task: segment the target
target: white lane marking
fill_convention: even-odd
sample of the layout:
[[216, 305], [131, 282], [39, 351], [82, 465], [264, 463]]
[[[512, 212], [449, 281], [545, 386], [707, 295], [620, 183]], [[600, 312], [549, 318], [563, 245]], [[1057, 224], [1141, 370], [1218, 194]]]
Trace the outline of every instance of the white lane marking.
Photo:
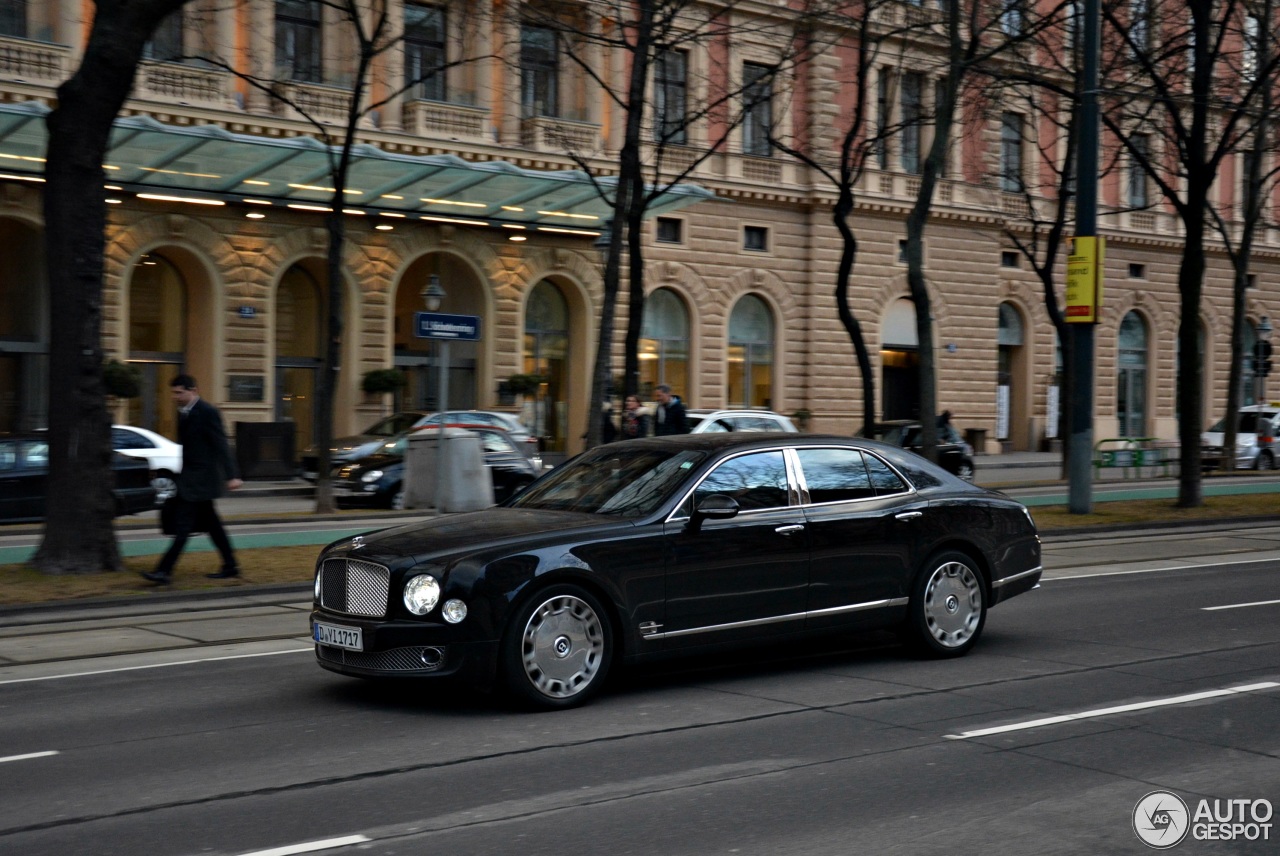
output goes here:
[[315, 648], [304, 648], [278, 651], [204, 658], [161, 663], [148, 664], [74, 673], [3, 680], [0, 680], [1, 685], [90, 676], [147, 669], [259, 657], [272, 656], [282, 654], [313, 653]]
[[365, 843], [372, 840], [363, 835], [353, 835], [340, 838], [335, 838], [285, 846], [266, 850], [254, 851], [250, 853], [242, 854], [242, 856], [292, 856], [292, 854], [308, 853]]
[[1202, 608], [1203, 611], [1213, 611], [1249, 607], [1280, 604], [1280, 600], [1265, 601], [1224, 605]]
[[25, 760], [58, 755], [60, 753], [54, 749], [48, 751], [44, 751], [4, 757], [0, 757], [0, 763]]
[[1265, 682], [1224, 689], [1208, 691], [1163, 699], [1092, 710], [965, 732], [958, 734], [945, 735], [946, 739], [959, 740], [1029, 729], [1092, 718], [1165, 706], [1184, 704], [1206, 699], [1234, 695], [1280, 687], [1280, 683]]
[[1267, 557], [1232, 561], [1220, 561], [1206, 562], [1202, 564], [1189, 564], [1155, 568], [1078, 574], [1061, 576], [1053, 575], [1046, 578], [1042, 578], [1042, 582], [1081, 579], [1088, 579], [1111, 576], [1193, 570], [1202, 570], [1233, 565], [1252, 564], [1277, 560], [1272, 555]]

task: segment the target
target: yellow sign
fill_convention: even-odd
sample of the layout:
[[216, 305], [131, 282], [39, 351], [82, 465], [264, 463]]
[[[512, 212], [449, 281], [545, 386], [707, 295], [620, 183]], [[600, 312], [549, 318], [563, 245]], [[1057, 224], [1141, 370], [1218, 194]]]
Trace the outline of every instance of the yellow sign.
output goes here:
[[1070, 323], [1097, 323], [1098, 312], [1102, 304], [1104, 255], [1104, 239], [1100, 237], [1083, 237], [1070, 238], [1067, 263], [1065, 320]]

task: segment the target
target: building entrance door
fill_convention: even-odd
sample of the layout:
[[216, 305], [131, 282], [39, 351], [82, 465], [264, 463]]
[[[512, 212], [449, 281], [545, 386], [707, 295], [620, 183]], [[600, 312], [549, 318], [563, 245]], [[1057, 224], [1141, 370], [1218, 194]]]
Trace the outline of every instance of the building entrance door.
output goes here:
[[171, 382], [174, 377], [184, 371], [183, 355], [179, 353], [143, 353], [135, 352], [128, 361], [129, 365], [137, 367], [142, 373], [141, 393], [139, 397], [129, 400], [128, 409], [129, 424], [149, 429], [172, 439], [177, 439], [177, 407], [172, 403]]

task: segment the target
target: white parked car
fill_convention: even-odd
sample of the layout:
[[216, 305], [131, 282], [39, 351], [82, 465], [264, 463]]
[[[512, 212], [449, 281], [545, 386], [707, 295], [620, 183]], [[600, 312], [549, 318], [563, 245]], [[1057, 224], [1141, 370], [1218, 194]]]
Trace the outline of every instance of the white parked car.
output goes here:
[[[1251, 405], [1242, 407], [1238, 413], [1237, 438], [1234, 467], [1240, 469], [1275, 470], [1277, 465], [1277, 456], [1280, 452], [1276, 447], [1275, 434], [1280, 428], [1280, 401], [1272, 401], [1264, 405]], [[1202, 434], [1202, 459], [1206, 468], [1218, 466], [1224, 453], [1225, 418]]]
[[161, 504], [176, 493], [175, 475], [182, 470], [182, 446], [153, 431], [135, 426], [112, 425], [112, 445], [115, 450], [126, 456], [146, 460], [151, 471], [151, 483], [156, 492], [156, 503]]
[[797, 433], [798, 429], [788, 417], [771, 411], [744, 409], [738, 410], [686, 410], [686, 418], [692, 434], [734, 432], [782, 432]]

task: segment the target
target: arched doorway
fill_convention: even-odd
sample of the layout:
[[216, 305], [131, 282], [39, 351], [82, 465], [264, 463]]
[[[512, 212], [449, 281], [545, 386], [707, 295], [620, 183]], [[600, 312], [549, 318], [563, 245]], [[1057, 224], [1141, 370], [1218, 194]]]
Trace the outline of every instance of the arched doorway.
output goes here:
[[524, 420], [536, 436], [544, 438], [546, 451], [565, 453], [568, 430], [568, 409], [569, 371], [571, 352], [569, 313], [568, 302], [559, 287], [547, 280], [541, 280], [530, 290], [526, 306], [523, 351], [523, 369], [525, 373], [541, 375], [545, 380], [532, 405], [532, 413], [525, 415]]
[[1011, 303], [1003, 302], [998, 307], [998, 369], [996, 438], [1013, 450], [1031, 450], [1028, 421], [1030, 412], [1025, 379], [1027, 367], [1025, 340], [1025, 327], [1021, 313]]
[[660, 287], [646, 298], [639, 350], [640, 379], [639, 390], [642, 400], [651, 399], [655, 386], [666, 383], [677, 396], [687, 399], [690, 391], [689, 372], [689, 314], [684, 303], [674, 291]]
[[[450, 341], [449, 348], [448, 403], [439, 401], [439, 345], [432, 340], [416, 336], [415, 314], [427, 310], [423, 295], [432, 275], [437, 275], [446, 294], [436, 312], [484, 317], [484, 287], [472, 269], [455, 256], [444, 253], [434, 253], [419, 258], [405, 270], [396, 293], [394, 325], [394, 365], [407, 375], [409, 382], [403, 392], [397, 394], [396, 408], [407, 410], [475, 409], [478, 399], [479, 358], [483, 352], [481, 341]], [[481, 337], [489, 335], [486, 322], [481, 322]]]
[[295, 449], [307, 449], [313, 445], [315, 428], [319, 416], [316, 392], [323, 358], [327, 312], [327, 299], [319, 279], [310, 269], [316, 262], [294, 264], [282, 277], [276, 291], [274, 313], [275, 369], [274, 383], [275, 395], [274, 420], [294, 422]]
[[890, 306], [882, 325], [881, 365], [882, 419], [887, 420], [919, 418], [919, 353], [915, 306], [909, 298], [900, 298]]
[[[128, 420], [132, 424], [151, 429], [169, 437], [177, 437], [177, 411], [171, 403], [170, 384], [176, 374], [186, 371], [188, 334], [188, 288], [184, 276], [168, 255], [153, 251], [140, 256], [135, 263], [129, 278], [129, 318], [128, 361], [142, 372], [141, 396], [128, 402]], [[197, 378], [197, 383], [204, 384], [206, 379]]]
[[1136, 311], [1130, 311], [1123, 317], [1118, 334], [1116, 413], [1119, 437], [1146, 437], [1147, 414], [1148, 333], [1146, 323]]
[[0, 432], [23, 431], [43, 426], [46, 422], [48, 406], [48, 287], [44, 253], [37, 250], [43, 246], [43, 237], [38, 229], [15, 220], [0, 218], [0, 289]]
[[729, 407], [753, 407], [772, 408], [774, 404], [773, 384], [774, 344], [774, 322], [771, 310], [761, 298], [748, 294], [741, 298], [731, 312], [729, 323], [727, 390], [726, 400]]

